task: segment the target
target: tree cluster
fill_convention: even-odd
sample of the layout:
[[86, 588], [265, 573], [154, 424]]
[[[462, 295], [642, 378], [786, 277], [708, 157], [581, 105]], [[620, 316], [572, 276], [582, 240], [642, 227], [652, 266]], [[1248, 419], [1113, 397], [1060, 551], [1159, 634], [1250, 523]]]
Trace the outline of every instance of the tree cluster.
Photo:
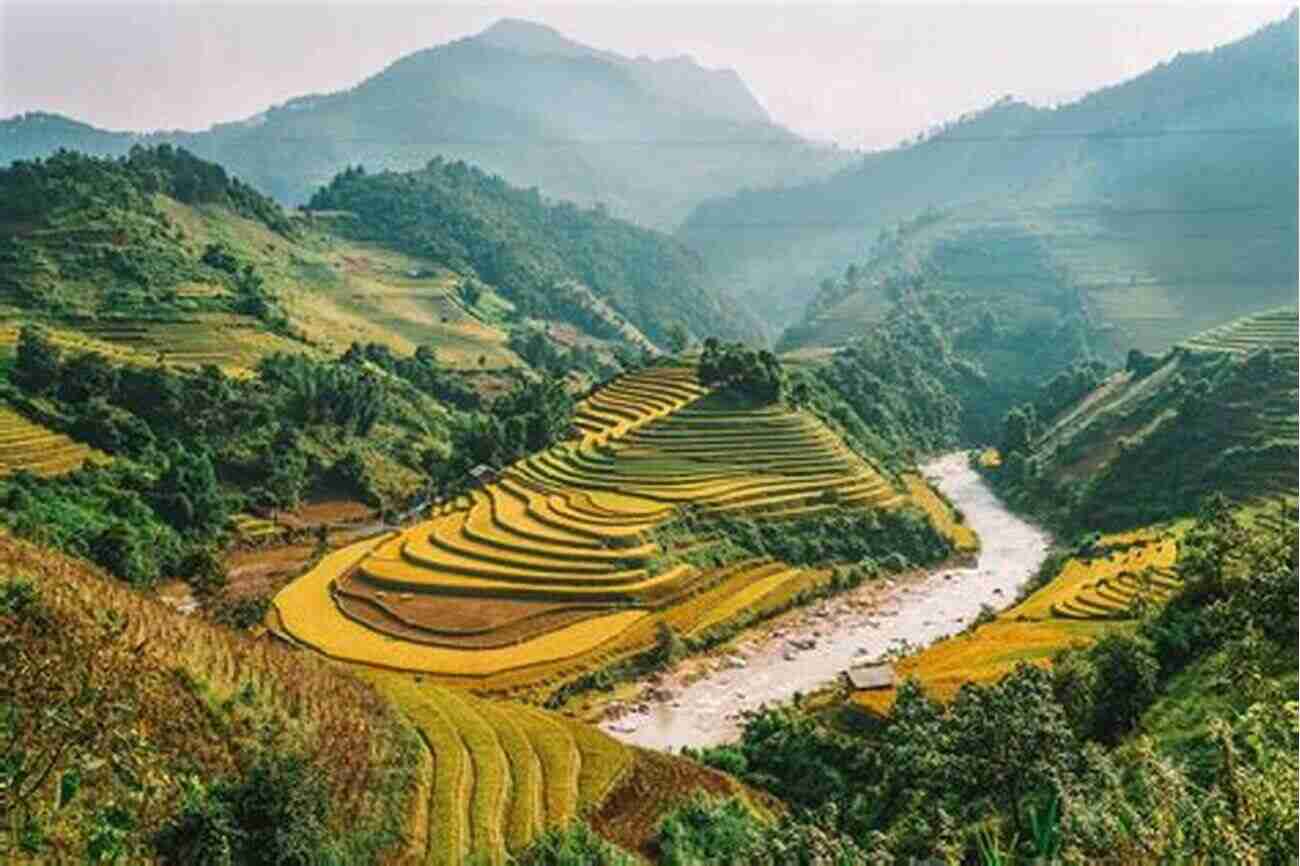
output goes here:
[[781, 400], [784, 392], [785, 378], [781, 365], [773, 353], [765, 349], [755, 349], [742, 343], [723, 343], [712, 337], [705, 340], [698, 363], [699, 382], [707, 386], [716, 385], [759, 403], [769, 403]]

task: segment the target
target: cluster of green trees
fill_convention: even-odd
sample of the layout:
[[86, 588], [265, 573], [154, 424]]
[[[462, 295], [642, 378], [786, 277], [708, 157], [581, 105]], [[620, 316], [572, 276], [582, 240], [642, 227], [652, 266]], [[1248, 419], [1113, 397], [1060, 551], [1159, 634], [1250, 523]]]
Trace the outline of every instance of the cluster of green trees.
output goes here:
[[862, 563], [873, 574], [879, 567], [893, 572], [941, 561], [951, 554], [951, 547], [921, 513], [905, 509], [871, 510], [856, 508], [840, 508], [812, 515], [778, 520], [742, 517], [691, 510], [655, 528], [655, 534], [669, 549], [683, 539], [712, 539], [736, 557], [768, 556], [793, 565], [807, 566], [840, 563]]
[[480, 463], [501, 467], [566, 437], [571, 433], [574, 401], [561, 378], [545, 378], [535, 381], [521, 380], [513, 390], [494, 399], [483, 411], [468, 417], [465, 423], [453, 430], [453, 447], [442, 473], [432, 473], [449, 479], [462, 478], [469, 468]]
[[952, 332], [940, 314], [945, 302], [937, 298], [907, 298], [896, 304], [880, 323], [834, 355], [831, 363], [815, 369], [806, 391], [796, 390], [814, 402], [826, 402], [825, 389], [836, 395], [858, 419], [854, 421], [845, 410], [832, 410], [841, 424], [868, 432], [881, 456], [900, 451], [905, 454], [927, 453], [965, 442], [988, 441], [993, 424], [991, 416], [1001, 402], [1000, 394], [981, 368], [953, 346]]
[[127, 156], [118, 158], [90, 156], [62, 149], [45, 159], [18, 160], [0, 171], [0, 218], [19, 225], [38, 223], [64, 212], [118, 206], [130, 210], [145, 210], [150, 196], [160, 192], [186, 204], [217, 204], [264, 223], [278, 232], [289, 233], [292, 228], [280, 206], [237, 179], [230, 177], [220, 165], [199, 159], [183, 149], [164, 144], [153, 147], [134, 146]]
[[163, 574], [195, 578], [200, 584], [219, 579], [217, 550], [224, 541], [228, 514], [241, 509], [293, 509], [312, 489], [356, 497], [377, 505], [395, 492], [379, 488], [371, 467], [389, 462], [427, 477], [426, 492], [450, 491], [466, 484], [468, 469], [479, 462], [502, 466], [570, 434], [573, 402], [561, 378], [517, 376], [515, 388], [484, 405], [472, 389], [438, 364], [433, 350], [423, 347], [408, 358], [377, 344], [355, 344], [333, 361], [280, 353], [263, 358], [252, 378], [233, 378], [212, 365], [195, 372], [116, 363], [94, 352], [65, 353], [36, 326], [21, 331], [9, 384], [0, 382], [0, 392], [47, 423], [117, 458], [105, 468], [90, 467], [62, 478], [45, 480], [20, 473], [0, 482], [0, 496], [6, 503], [4, 522], [21, 533], [89, 558], [136, 584], [148, 584]]
[[[582, 209], [568, 203], [549, 203], [535, 189], [521, 190], [464, 162], [435, 158], [419, 171], [368, 173], [359, 167], [344, 170], [310, 199], [310, 209], [351, 211], [361, 218], [340, 227], [365, 239], [385, 242], [463, 273], [471, 273], [494, 286], [514, 303], [519, 315], [564, 320], [600, 337], [614, 337], [622, 321], [629, 321], [657, 342], [665, 337], [668, 324], [681, 318], [696, 332], [748, 337], [757, 333], [705, 288], [699, 257], [670, 237], [611, 217], [601, 209]], [[617, 312], [614, 322], [604, 322], [568, 284], [576, 282], [587, 286]]]
[[742, 343], [724, 343], [711, 336], [705, 340], [698, 363], [698, 374], [700, 382], [708, 387], [716, 385], [759, 403], [779, 402], [784, 393], [785, 377], [780, 363], [771, 351], [764, 349], [755, 349]]
[[[935, 703], [910, 681], [902, 684], [889, 718], [847, 728], [832, 726], [795, 707], [768, 709], [749, 721], [739, 743], [704, 750], [696, 756], [782, 798], [800, 818], [821, 825], [830, 814], [836, 836], [863, 851], [833, 862], [851, 864], [931, 857], [986, 864], [1048, 858], [1072, 862], [1209, 862], [1231, 850], [1244, 862], [1281, 862], [1293, 856], [1297, 806], [1296, 706], [1294, 688], [1298, 605], [1294, 515], [1283, 532], [1249, 528], [1219, 499], [1207, 503], [1197, 527], [1182, 543], [1179, 566], [1188, 587], [1168, 605], [1141, 622], [1136, 632], [1115, 631], [1092, 646], [1063, 651], [1050, 670], [1025, 664], [995, 683], [965, 685], [950, 704]], [[748, 842], [723, 843], [690, 863], [721, 864]], [[700, 823], [697, 838], [719, 838], [709, 821]], [[1227, 674], [1235, 685], [1225, 693], [1217, 683]]]
[[580, 343], [569, 347], [562, 347], [548, 337], [543, 329], [535, 327], [518, 327], [511, 330], [508, 346], [535, 370], [554, 376], [561, 376], [571, 371], [582, 372], [602, 381], [616, 375], [623, 366], [616, 354], [612, 360], [607, 360], [595, 349]]
[[[266, 359], [253, 379], [233, 379], [212, 366], [195, 373], [115, 363], [93, 352], [65, 354], [36, 327], [22, 330], [7, 395], [46, 421], [116, 458], [104, 467], [91, 466], [63, 478], [41, 479], [20, 472], [0, 482], [0, 495], [6, 503], [4, 522], [21, 534], [86, 557], [133, 583], [148, 584], [164, 573], [205, 583], [220, 577], [217, 554], [230, 512], [245, 507], [293, 508], [313, 484], [345, 478], [360, 486], [356, 495], [373, 497], [347, 453], [389, 411], [390, 395], [376, 373], [350, 365], [279, 356]], [[332, 449], [308, 447], [312, 439], [331, 443]]]

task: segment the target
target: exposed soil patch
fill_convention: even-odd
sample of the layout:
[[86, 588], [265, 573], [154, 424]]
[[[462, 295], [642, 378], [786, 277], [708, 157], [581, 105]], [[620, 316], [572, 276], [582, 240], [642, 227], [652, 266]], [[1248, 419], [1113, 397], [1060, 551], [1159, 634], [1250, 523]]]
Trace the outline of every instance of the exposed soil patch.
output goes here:
[[331, 499], [306, 504], [294, 511], [278, 513], [276, 517], [277, 522], [294, 529], [309, 529], [323, 524], [328, 525], [344, 523], [360, 523], [372, 519], [376, 516], [373, 508], [357, 500]]
[[387, 591], [377, 589], [365, 583], [344, 578], [339, 584], [336, 602], [345, 614], [380, 632], [417, 643], [464, 648], [485, 648], [507, 646], [609, 612], [607, 607], [583, 607], [552, 602], [489, 598], [473, 598]]

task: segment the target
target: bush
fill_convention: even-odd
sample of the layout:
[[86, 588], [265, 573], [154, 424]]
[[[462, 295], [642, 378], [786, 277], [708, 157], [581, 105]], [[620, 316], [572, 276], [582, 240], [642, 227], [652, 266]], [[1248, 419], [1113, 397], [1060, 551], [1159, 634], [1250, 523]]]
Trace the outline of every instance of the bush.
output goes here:
[[264, 754], [245, 777], [220, 780], [210, 786], [193, 779], [189, 784], [179, 811], [158, 834], [154, 845], [163, 864], [180, 866], [319, 866], [340, 861], [328, 826], [330, 797], [322, 772], [298, 755]]
[[1096, 669], [1098, 680], [1106, 685], [1098, 690], [1092, 736], [1104, 742], [1114, 742], [1134, 728], [1141, 715], [1154, 700], [1157, 692], [1160, 667], [1150, 643], [1144, 639], [1120, 633], [1112, 633], [1103, 638], [1087, 652]]
[[512, 861], [515, 866], [634, 866], [636, 860], [596, 834], [585, 823], [573, 823], [562, 829], [553, 829], [542, 835]]

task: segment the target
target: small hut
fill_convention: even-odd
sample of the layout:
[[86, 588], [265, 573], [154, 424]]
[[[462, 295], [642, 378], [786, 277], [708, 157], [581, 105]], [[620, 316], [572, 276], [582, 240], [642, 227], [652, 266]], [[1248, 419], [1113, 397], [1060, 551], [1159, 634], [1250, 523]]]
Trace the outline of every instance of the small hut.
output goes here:
[[497, 471], [492, 467], [485, 464], [478, 464], [468, 471], [472, 482], [475, 486], [481, 486], [493, 482], [497, 480]]
[[890, 688], [894, 686], [896, 681], [895, 672], [892, 664], [885, 662], [858, 665], [848, 669], [845, 673], [846, 678], [851, 689], [858, 691]]

